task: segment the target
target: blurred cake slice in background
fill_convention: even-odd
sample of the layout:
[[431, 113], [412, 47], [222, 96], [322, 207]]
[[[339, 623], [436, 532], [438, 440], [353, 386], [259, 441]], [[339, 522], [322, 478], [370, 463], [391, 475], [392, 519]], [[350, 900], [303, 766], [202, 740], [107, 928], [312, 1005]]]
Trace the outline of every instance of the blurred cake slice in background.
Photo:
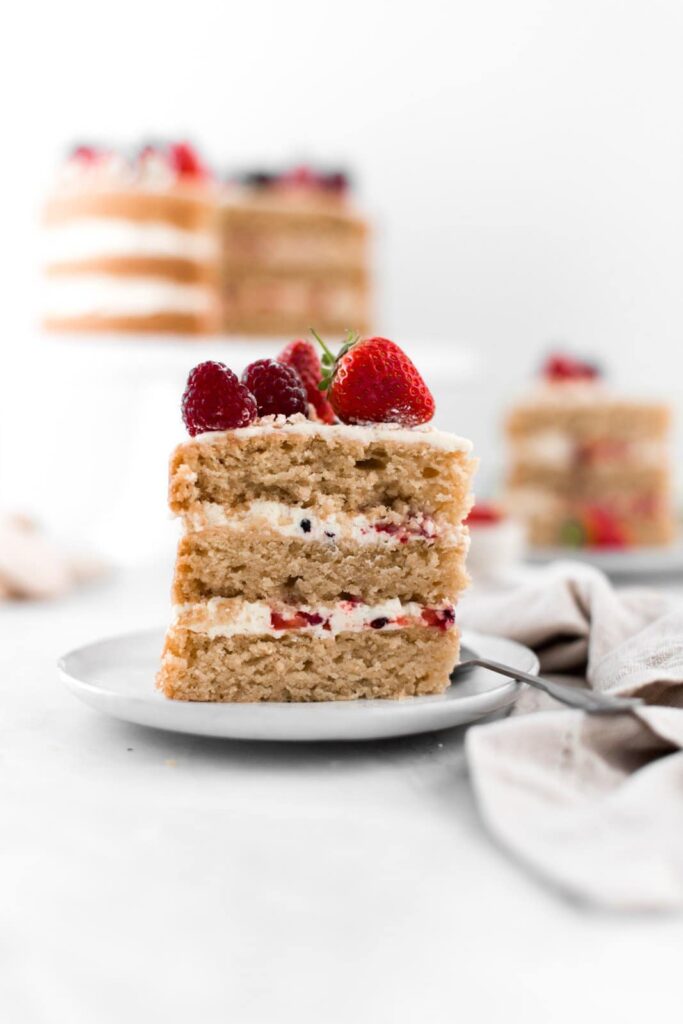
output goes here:
[[338, 334], [351, 327], [363, 333], [369, 329], [371, 314], [371, 283], [369, 269], [369, 234], [367, 221], [353, 208], [347, 176], [338, 171], [324, 173], [305, 167], [281, 174], [254, 171], [227, 185], [221, 214], [223, 247], [222, 278], [223, 328], [226, 333], [256, 335], [300, 334], [314, 322], [323, 333]]
[[176, 334], [207, 334], [219, 329], [217, 286], [219, 259], [216, 186], [197, 154], [187, 143], [143, 146], [133, 157], [89, 146], [78, 146], [67, 159], [44, 209], [45, 326], [54, 331], [169, 332]]
[[616, 548], [670, 544], [676, 535], [672, 487], [672, 468], [669, 448], [671, 413], [664, 403], [617, 396], [605, 386], [596, 367], [560, 354], [549, 358], [542, 370], [542, 380], [536, 390], [509, 412], [506, 425], [509, 459], [506, 483], [506, 503], [509, 510], [527, 523], [530, 543], [535, 546], [556, 546]]

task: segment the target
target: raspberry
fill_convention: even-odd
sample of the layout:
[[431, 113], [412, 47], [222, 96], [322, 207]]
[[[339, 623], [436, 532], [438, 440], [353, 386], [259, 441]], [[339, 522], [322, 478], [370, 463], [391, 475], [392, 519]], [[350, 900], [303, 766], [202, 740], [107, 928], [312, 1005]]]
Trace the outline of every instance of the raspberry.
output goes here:
[[306, 395], [302, 381], [295, 369], [272, 359], [262, 359], [249, 364], [242, 375], [242, 382], [255, 397], [259, 415], [263, 416], [280, 414], [290, 416], [300, 413], [306, 415], [307, 411]]
[[207, 361], [198, 365], [190, 372], [182, 400], [182, 413], [185, 424], [191, 436], [207, 431], [224, 430], [247, 426], [257, 418], [257, 405], [253, 396], [232, 371], [222, 363]]
[[308, 402], [314, 407], [317, 418], [325, 423], [332, 424], [335, 419], [334, 411], [326, 396], [319, 388], [322, 377], [321, 365], [317, 350], [311, 342], [304, 340], [295, 340], [285, 347], [278, 357], [278, 361], [294, 368], [299, 375], [305, 388]]

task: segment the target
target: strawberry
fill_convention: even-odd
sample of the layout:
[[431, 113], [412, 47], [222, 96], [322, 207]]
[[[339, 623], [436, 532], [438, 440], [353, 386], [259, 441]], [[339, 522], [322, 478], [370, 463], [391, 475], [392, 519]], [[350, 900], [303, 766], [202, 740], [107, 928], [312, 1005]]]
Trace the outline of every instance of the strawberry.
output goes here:
[[207, 177], [208, 173], [194, 148], [188, 142], [176, 142], [168, 146], [169, 162], [179, 177], [202, 179]]
[[600, 369], [596, 364], [588, 362], [560, 353], [550, 355], [542, 366], [541, 373], [544, 378], [550, 382], [585, 380], [594, 380], [600, 377]]
[[426, 423], [433, 417], [435, 409], [434, 399], [413, 363], [397, 344], [385, 338], [377, 337], [362, 339], [351, 331], [336, 358], [330, 351], [320, 337], [313, 331], [314, 336], [323, 348], [323, 379], [319, 387], [326, 391], [331, 405], [340, 420], [352, 424], [394, 422], [408, 427]]
[[317, 418], [324, 423], [331, 424], [335, 418], [334, 412], [326, 396], [320, 389], [322, 374], [320, 359], [313, 343], [301, 339], [290, 342], [277, 357], [277, 361], [291, 367], [297, 371], [304, 385], [308, 402], [314, 407]]
[[470, 511], [464, 522], [468, 525], [493, 525], [498, 524], [504, 520], [504, 514], [498, 505], [490, 503], [486, 503], [478, 502]]

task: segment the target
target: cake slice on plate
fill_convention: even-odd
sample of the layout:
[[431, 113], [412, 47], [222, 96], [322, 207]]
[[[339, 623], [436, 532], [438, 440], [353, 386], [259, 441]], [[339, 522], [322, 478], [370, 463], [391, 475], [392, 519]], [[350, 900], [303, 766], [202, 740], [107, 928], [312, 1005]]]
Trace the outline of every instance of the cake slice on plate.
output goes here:
[[241, 383], [221, 364], [203, 364], [192, 372], [184, 400], [185, 421], [194, 437], [177, 448], [171, 460], [170, 505], [183, 522], [173, 587], [175, 620], [167, 636], [159, 684], [168, 698], [208, 701], [309, 701], [408, 696], [443, 692], [459, 655], [454, 603], [468, 581], [465, 565], [468, 537], [463, 522], [471, 506], [470, 481], [474, 465], [469, 442], [426, 425], [434, 410], [432, 398], [406, 354], [384, 338], [351, 341], [336, 360], [326, 355], [330, 404], [316, 387], [322, 373], [313, 347], [302, 341], [284, 351], [281, 362], [261, 359], [246, 370]]

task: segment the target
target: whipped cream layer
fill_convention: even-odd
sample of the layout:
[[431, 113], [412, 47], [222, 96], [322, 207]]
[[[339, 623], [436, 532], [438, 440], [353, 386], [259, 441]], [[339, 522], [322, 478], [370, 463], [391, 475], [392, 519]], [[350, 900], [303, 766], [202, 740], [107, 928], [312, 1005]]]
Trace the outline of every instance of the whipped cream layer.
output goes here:
[[291, 417], [279, 416], [264, 417], [249, 426], [223, 432], [208, 432], [196, 435], [190, 443], [210, 443], [223, 437], [235, 437], [239, 439], [262, 436], [277, 431], [311, 437], [318, 436], [328, 439], [338, 438], [345, 441], [421, 444], [447, 451], [461, 451], [468, 454], [472, 452], [472, 441], [440, 430], [428, 424], [412, 427], [405, 427], [395, 423], [375, 423], [360, 425], [338, 423], [330, 425], [308, 419], [299, 413]]
[[599, 466], [618, 465], [656, 466], [668, 458], [668, 447], [663, 441], [654, 439], [623, 439], [611, 437], [602, 437], [583, 440], [567, 432], [555, 429], [540, 431], [515, 440], [513, 449], [516, 460], [561, 469], [569, 469], [575, 466]]
[[182, 284], [156, 277], [117, 277], [113, 275], [83, 274], [52, 277], [46, 284], [43, 306], [45, 315], [54, 319], [84, 316], [138, 316], [158, 313], [207, 314], [212, 310], [214, 299], [210, 288], [196, 284]]
[[426, 607], [414, 602], [403, 603], [396, 598], [372, 606], [356, 600], [343, 600], [331, 605], [319, 606], [290, 606], [282, 603], [248, 602], [238, 598], [225, 598], [215, 597], [204, 603], [175, 606], [175, 625], [203, 634], [210, 638], [244, 635], [267, 635], [279, 637], [294, 631], [321, 638], [329, 638], [347, 632], [359, 632], [368, 629], [383, 631], [414, 627], [436, 628], [444, 631], [453, 627], [455, 620], [454, 606], [448, 602], [432, 607]]
[[200, 502], [184, 518], [186, 529], [198, 531], [217, 526], [250, 533], [266, 529], [286, 537], [327, 544], [332, 546], [341, 541], [350, 541], [359, 545], [381, 545], [395, 547], [411, 542], [433, 543], [437, 540], [448, 546], [456, 546], [467, 541], [467, 528], [417, 512], [404, 517], [331, 512], [326, 513], [272, 501], [254, 501], [243, 511], [226, 510], [223, 506], [210, 502]]
[[54, 265], [91, 259], [114, 257], [152, 257], [184, 259], [199, 262], [215, 260], [218, 256], [218, 243], [216, 237], [209, 231], [192, 231], [176, 227], [167, 222], [145, 222], [137, 220], [102, 217], [86, 217], [47, 226], [44, 232], [43, 255], [46, 265]]

